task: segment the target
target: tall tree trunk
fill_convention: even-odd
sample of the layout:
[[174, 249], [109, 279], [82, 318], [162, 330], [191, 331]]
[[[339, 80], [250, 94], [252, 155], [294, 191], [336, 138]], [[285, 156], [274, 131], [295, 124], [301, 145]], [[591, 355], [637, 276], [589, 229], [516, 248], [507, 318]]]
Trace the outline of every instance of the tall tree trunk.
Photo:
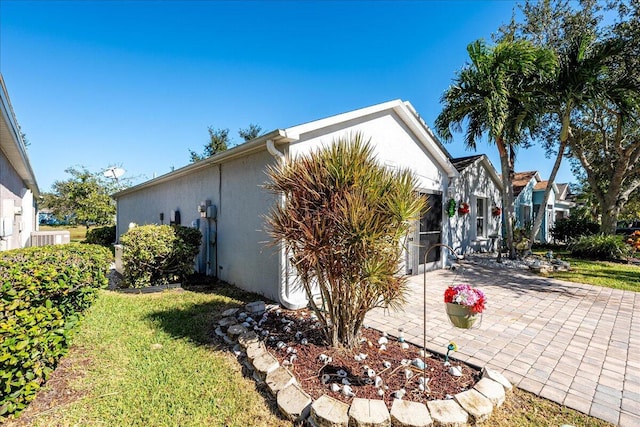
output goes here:
[[514, 202], [512, 180], [513, 182], [513, 172], [512, 160], [509, 155], [503, 139], [499, 138], [496, 142], [500, 156], [501, 170], [501, 176], [503, 187], [503, 219], [505, 222], [505, 227], [507, 246], [509, 253], [509, 258], [513, 260], [516, 256], [513, 234]]
[[547, 202], [555, 181], [556, 176], [562, 161], [567, 144], [567, 139], [561, 139], [556, 158], [544, 193], [542, 202], [539, 207], [532, 227], [528, 245], [528, 249], [530, 250], [539, 231], [546, 212], [546, 208]]
[[619, 155], [612, 166], [613, 173], [610, 178], [606, 189], [601, 188], [598, 181], [596, 172], [589, 161], [584, 151], [581, 147], [578, 146], [573, 148], [574, 155], [578, 158], [587, 175], [587, 180], [599, 205], [601, 214], [601, 224], [600, 231], [605, 234], [615, 234], [618, 217], [628, 198], [628, 195], [640, 185], [640, 180], [634, 180], [625, 185], [626, 191], [623, 191], [623, 182], [628, 179], [627, 172], [640, 160], [640, 149], [636, 146], [632, 146], [625, 150], [621, 148], [618, 149]]

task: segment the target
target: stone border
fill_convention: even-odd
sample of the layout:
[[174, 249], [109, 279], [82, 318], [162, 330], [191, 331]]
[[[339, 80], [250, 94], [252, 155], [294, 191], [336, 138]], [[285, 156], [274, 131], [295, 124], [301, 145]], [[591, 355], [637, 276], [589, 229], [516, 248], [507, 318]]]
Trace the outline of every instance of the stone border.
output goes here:
[[[246, 357], [245, 365], [252, 373], [257, 382], [264, 383], [275, 398], [279, 409], [285, 418], [295, 423], [305, 422], [314, 427], [364, 426], [381, 427], [427, 427], [432, 426], [455, 427], [464, 427], [483, 422], [489, 419], [495, 407], [501, 406], [513, 388], [510, 382], [501, 374], [485, 367], [482, 371], [482, 377], [472, 389], [454, 395], [453, 399], [429, 401], [425, 404], [397, 399], [393, 401], [390, 412], [383, 400], [365, 399], [354, 397], [351, 406], [325, 394], [315, 401], [300, 387], [294, 375], [271, 354], [255, 332], [247, 330], [245, 325], [233, 322], [238, 321], [235, 316], [239, 309], [232, 308], [225, 311], [216, 332], [227, 344], [234, 345], [234, 353], [240, 357]], [[256, 302], [245, 305], [245, 310], [252, 315], [260, 316], [265, 310], [265, 302]]]

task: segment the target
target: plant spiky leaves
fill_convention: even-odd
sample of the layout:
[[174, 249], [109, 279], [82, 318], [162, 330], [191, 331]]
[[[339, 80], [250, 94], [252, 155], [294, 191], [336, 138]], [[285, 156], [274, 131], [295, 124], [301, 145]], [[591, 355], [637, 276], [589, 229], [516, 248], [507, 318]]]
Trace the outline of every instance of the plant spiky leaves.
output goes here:
[[[396, 306], [403, 303], [407, 280], [401, 274], [401, 263], [406, 235], [424, 207], [424, 201], [416, 192], [416, 178], [408, 171], [392, 171], [377, 163], [372, 146], [359, 133], [336, 140], [331, 144], [308, 155], [284, 161], [268, 170], [270, 181], [267, 188], [284, 196], [284, 202], [274, 208], [266, 220], [275, 244], [283, 242], [288, 255], [307, 293], [312, 307], [325, 327], [327, 338], [332, 345], [350, 348], [357, 344], [359, 332], [367, 312], [376, 307]], [[313, 299], [320, 293], [321, 303], [316, 304]]]

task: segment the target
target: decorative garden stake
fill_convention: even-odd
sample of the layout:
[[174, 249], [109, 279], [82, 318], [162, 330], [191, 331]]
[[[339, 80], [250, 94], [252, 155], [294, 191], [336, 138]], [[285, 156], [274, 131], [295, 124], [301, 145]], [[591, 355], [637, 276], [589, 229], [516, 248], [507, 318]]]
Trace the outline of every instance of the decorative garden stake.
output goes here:
[[448, 345], [447, 347], [447, 351], [445, 357], [445, 366], [449, 366], [449, 353], [452, 351], [457, 351], [458, 349], [457, 344], [456, 346], [455, 342], [451, 341]]

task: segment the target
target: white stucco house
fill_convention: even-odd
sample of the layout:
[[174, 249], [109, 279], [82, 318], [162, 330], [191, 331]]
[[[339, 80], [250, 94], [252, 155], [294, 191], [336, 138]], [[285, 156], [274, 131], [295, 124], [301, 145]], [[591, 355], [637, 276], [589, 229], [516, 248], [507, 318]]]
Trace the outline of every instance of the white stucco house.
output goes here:
[[500, 176], [486, 155], [476, 155], [450, 159], [460, 175], [448, 195], [458, 204], [467, 203], [469, 207], [469, 214], [460, 214], [457, 208], [454, 216], [447, 218], [449, 235], [447, 239], [458, 253], [464, 254], [472, 252], [497, 250], [498, 239], [501, 233], [502, 207], [502, 184]]
[[[404, 267], [407, 274], [417, 274], [427, 268], [443, 267], [448, 258], [443, 249], [432, 250], [425, 265], [423, 258], [428, 247], [437, 242], [460, 245], [460, 237], [449, 232], [449, 219], [443, 211], [450, 185], [461, 175], [453, 164], [448, 153], [408, 101], [395, 100], [288, 128], [275, 130], [246, 143], [122, 191], [114, 195], [117, 202], [117, 237], [127, 231], [128, 224], [177, 223], [198, 227], [206, 237], [197, 264], [200, 271], [247, 290], [259, 293], [292, 308], [306, 305], [305, 293], [295, 282], [295, 274], [282, 248], [266, 246], [269, 238], [265, 231], [264, 217], [282, 196], [269, 193], [263, 187], [267, 179], [265, 169], [285, 155], [292, 157], [309, 152], [338, 138], [357, 132], [370, 139], [379, 162], [391, 168], [410, 168], [418, 178], [420, 192], [428, 198], [430, 208], [422, 217], [409, 241]], [[496, 201], [492, 183], [489, 190], [474, 192], [476, 198], [486, 198], [486, 209]], [[493, 182], [494, 177], [482, 168], [478, 178], [487, 183]], [[493, 229], [489, 227], [478, 235], [476, 227], [474, 237], [483, 237]]]
[[35, 175], [32, 169], [23, 139], [10, 100], [2, 75], [0, 73], [0, 250], [5, 250], [21, 248], [30, 245], [31, 233], [38, 229], [37, 214], [37, 199], [40, 195]]

